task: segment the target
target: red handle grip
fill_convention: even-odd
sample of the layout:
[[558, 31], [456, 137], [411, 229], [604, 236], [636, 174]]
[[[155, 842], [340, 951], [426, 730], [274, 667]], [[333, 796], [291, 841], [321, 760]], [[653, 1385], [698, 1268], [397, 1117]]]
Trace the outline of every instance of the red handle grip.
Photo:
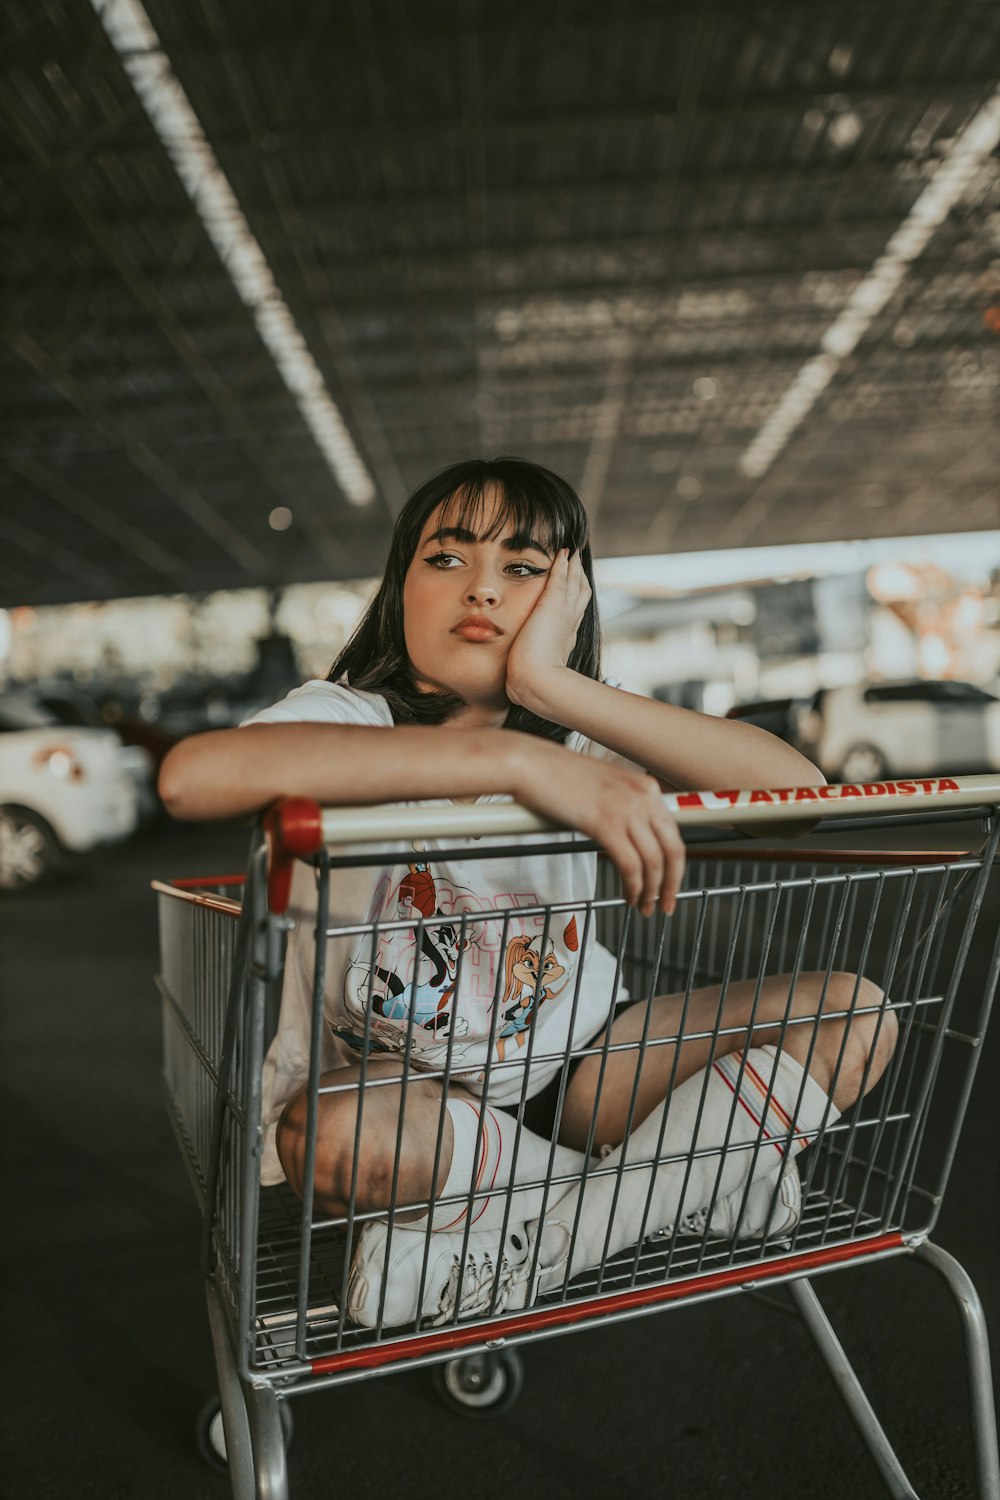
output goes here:
[[263, 818], [263, 826], [268, 849], [267, 870], [268, 905], [273, 914], [282, 915], [288, 908], [294, 859], [310, 856], [318, 852], [323, 845], [321, 808], [317, 802], [307, 798], [293, 797], [279, 800], [268, 809]]

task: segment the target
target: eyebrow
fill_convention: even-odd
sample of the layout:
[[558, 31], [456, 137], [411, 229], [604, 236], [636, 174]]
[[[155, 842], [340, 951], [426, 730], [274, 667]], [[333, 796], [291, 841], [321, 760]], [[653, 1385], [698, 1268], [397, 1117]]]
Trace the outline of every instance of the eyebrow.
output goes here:
[[[481, 540], [473, 531], [464, 527], [442, 527], [426, 538], [422, 545], [426, 546], [434, 542], [441, 542], [449, 540], [467, 544], [476, 543]], [[509, 551], [519, 551], [529, 548], [536, 550], [548, 557], [552, 556], [550, 550], [540, 541], [527, 532], [521, 531], [512, 534], [502, 540], [500, 544], [503, 549]]]

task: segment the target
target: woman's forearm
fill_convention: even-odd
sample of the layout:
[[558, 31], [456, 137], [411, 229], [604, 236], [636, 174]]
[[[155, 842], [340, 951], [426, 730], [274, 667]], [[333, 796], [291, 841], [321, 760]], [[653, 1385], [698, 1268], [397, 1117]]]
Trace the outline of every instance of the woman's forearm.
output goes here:
[[238, 817], [259, 811], [280, 796], [307, 796], [323, 804], [366, 804], [438, 797], [458, 798], [496, 793], [516, 794], [524, 775], [524, 763], [534, 751], [528, 736], [498, 729], [456, 730], [410, 726], [391, 728], [306, 723], [254, 725], [196, 735], [177, 743], [164, 760], [159, 779], [160, 795], [172, 816], [190, 820]]
[[809, 760], [777, 737], [753, 726], [668, 705], [584, 677], [568, 668], [559, 668], [518, 687], [518, 702], [533, 712], [583, 734], [642, 766], [667, 788], [676, 790], [790, 786], [821, 784], [825, 778]]

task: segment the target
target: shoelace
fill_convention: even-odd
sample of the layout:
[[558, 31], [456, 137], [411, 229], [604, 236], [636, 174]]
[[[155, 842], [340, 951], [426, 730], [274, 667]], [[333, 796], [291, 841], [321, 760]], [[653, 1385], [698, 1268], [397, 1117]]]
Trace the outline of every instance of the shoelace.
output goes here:
[[457, 1303], [459, 1317], [490, 1312], [494, 1288], [496, 1284], [496, 1299], [492, 1311], [503, 1312], [515, 1287], [527, 1281], [528, 1263], [512, 1268], [506, 1256], [502, 1254], [498, 1271], [488, 1251], [480, 1263], [473, 1252], [468, 1251], [464, 1271], [458, 1256], [454, 1256], [447, 1280], [442, 1289], [439, 1301], [439, 1311], [433, 1320], [433, 1326], [440, 1326], [454, 1316]]
[[670, 1238], [677, 1234], [692, 1236], [701, 1236], [704, 1232], [708, 1223], [708, 1212], [706, 1208], [701, 1208], [683, 1216], [677, 1225], [670, 1224], [652, 1232], [647, 1238], [654, 1239], [663, 1239]]

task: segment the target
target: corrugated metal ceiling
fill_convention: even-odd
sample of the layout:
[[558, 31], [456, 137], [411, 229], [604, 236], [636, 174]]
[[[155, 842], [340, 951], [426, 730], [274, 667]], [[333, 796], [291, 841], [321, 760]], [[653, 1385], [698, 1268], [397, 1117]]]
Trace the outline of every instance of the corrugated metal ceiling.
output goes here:
[[[1000, 526], [1000, 166], [995, 153], [980, 164], [956, 205], [762, 478], [748, 476], [739, 460], [1000, 80], [1000, 9], [990, 0], [923, 3], [608, 4], [390, 0], [346, 4], [149, 0], [146, 12], [377, 490], [370, 507], [348, 505], [278, 372], [95, 13], [77, 0], [7, 0], [3, 47], [7, 273], [2, 315], [5, 479], [0, 525], [4, 604], [369, 575], [379, 570], [388, 522], [407, 490], [438, 467], [471, 454], [518, 452], [558, 468], [581, 488], [594, 514], [598, 551], [617, 554]], [[276, 505], [291, 508], [296, 524], [278, 534], [267, 523]]]

